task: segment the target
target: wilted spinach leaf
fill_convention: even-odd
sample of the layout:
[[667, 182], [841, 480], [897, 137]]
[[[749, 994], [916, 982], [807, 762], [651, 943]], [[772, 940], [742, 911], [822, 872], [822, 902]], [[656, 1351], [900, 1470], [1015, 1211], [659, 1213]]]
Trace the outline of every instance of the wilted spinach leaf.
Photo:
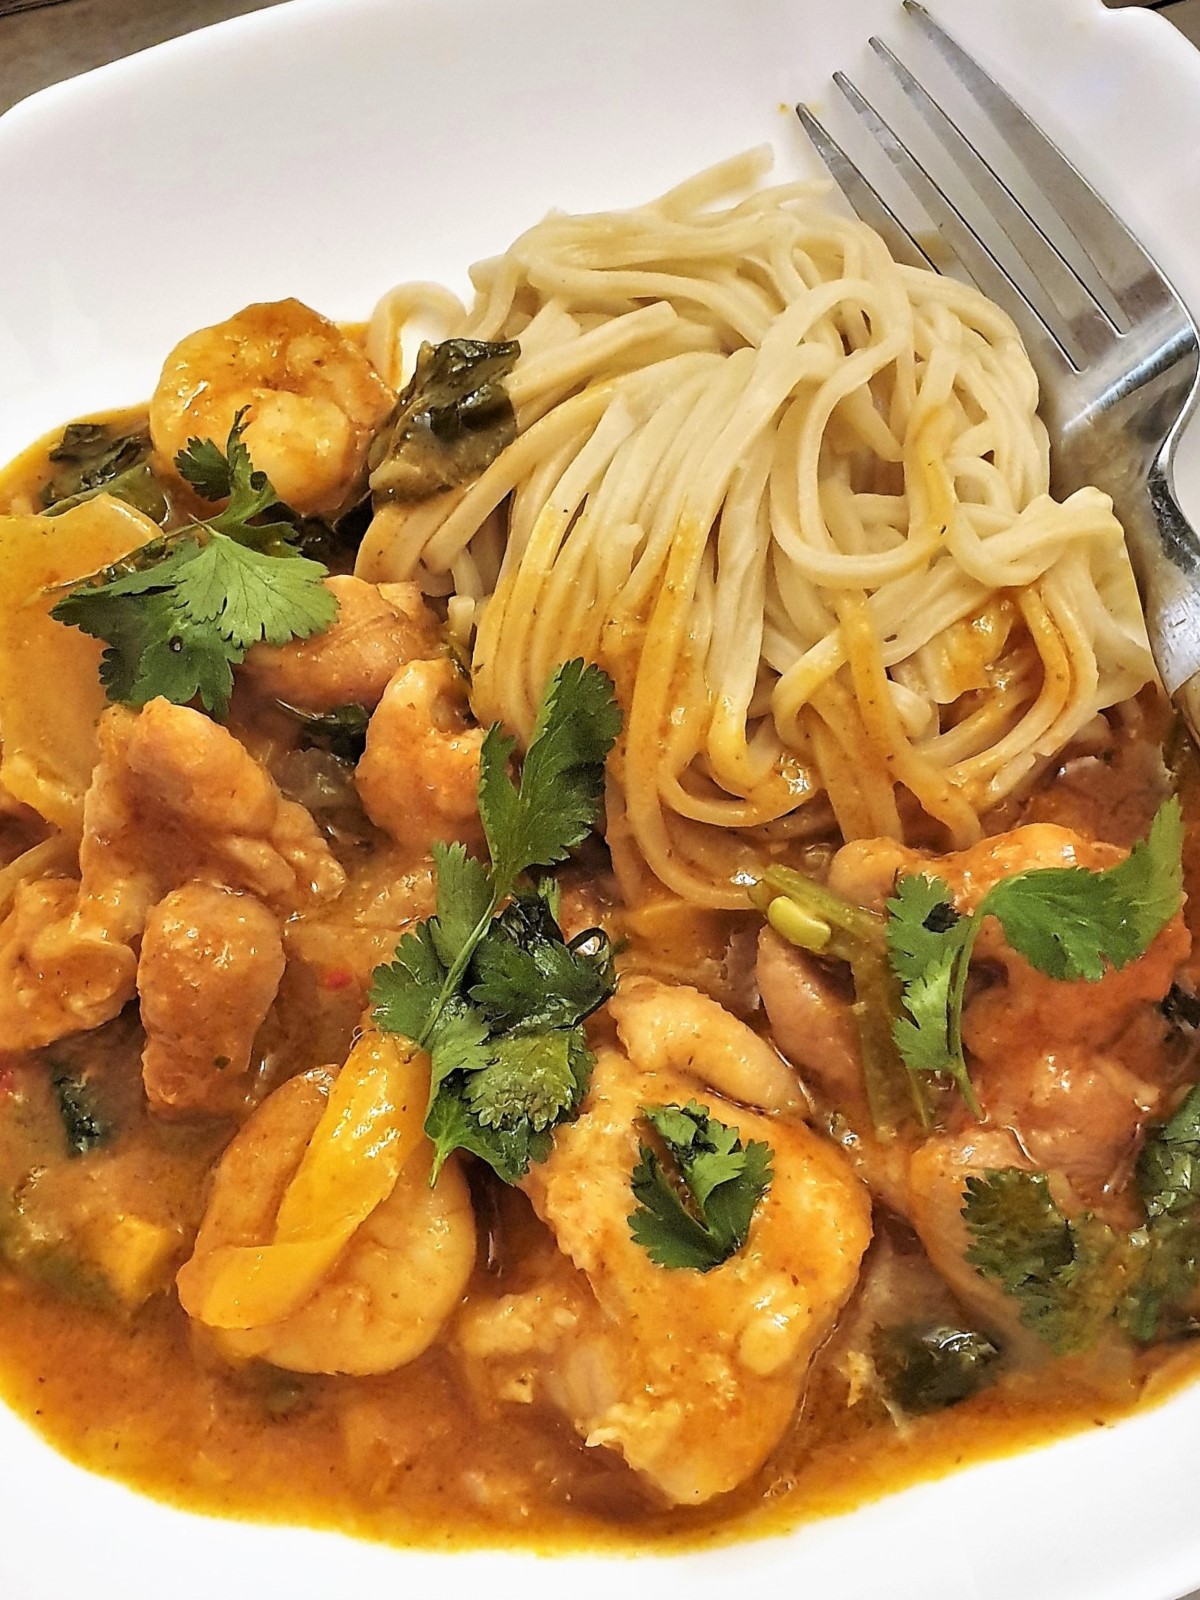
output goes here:
[[1001, 1354], [995, 1344], [980, 1332], [949, 1326], [926, 1327], [913, 1323], [877, 1328], [872, 1343], [872, 1354], [885, 1394], [904, 1411], [916, 1416], [953, 1405], [973, 1395], [990, 1380], [990, 1369]]
[[44, 512], [55, 516], [104, 492], [126, 501], [158, 523], [164, 521], [168, 508], [166, 497], [150, 465], [151, 439], [144, 430], [120, 435], [110, 425], [87, 422], [69, 423], [58, 445], [49, 454], [52, 473], [40, 492]]
[[505, 384], [520, 354], [519, 343], [451, 339], [436, 345], [422, 345], [413, 377], [400, 396], [395, 416], [372, 447], [370, 484], [377, 501], [414, 502], [477, 478], [516, 436], [516, 418]]

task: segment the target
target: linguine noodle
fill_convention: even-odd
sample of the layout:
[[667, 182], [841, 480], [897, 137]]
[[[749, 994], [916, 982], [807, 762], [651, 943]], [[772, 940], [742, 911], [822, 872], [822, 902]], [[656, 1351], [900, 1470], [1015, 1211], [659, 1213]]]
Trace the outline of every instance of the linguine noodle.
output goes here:
[[640, 210], [579, 216], [552, 214], [474, 272], [472, 308], [432, 285], [403, 285], [380, 302], [369, 329], [369, 353], [390, 383], [404, 382], [415, 356], [413, 325], [435, 323], [441, 335], [520, 340], [522, 353], [509, 383], [519, 434], [474, 484], [410, 506], [385, 506], [364, 541], [358, 571], [371, 581], [417, 578], [429, 594], [447, 597], [452, 627], [472, 661], [476, 714], [528, 736], [541, 690], [557, 663], [581, 654], [614, 676], [627, 721], [611, 770], [607, 835], [626, 895], [647, 871], [690, 901], [715, 907], [744, 904], [743, 883], [768, 852], [835, 824], [844, 837], [935, 835], [956, 849], [980, 837], [981, 817], [1057, 753], [1101, 710], [1132, 696], [1154, 674], [1124, 540], [1107, 496], [1091, 487], [1054, 502], [1035, 376], [1012, 322], [972, 286], [896, 264], [872, 229], [829, 209], [815, 184], [756, 187], [770, 160], [759, 150], [699, 175]]

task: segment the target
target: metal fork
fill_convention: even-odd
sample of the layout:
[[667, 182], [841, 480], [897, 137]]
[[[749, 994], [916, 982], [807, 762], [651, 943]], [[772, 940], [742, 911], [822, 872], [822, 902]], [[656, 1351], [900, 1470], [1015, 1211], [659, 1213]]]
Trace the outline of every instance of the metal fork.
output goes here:
[[[1064, 494], [1090, 482], [1110, 493], [1124, 529], [1160, 677], [1195, 738], [1200, 738], [1200, 541], [1178, 507], [1173, 490], [1172, 463], [1177, 439], [1197, 397], [1198, 343], [1196, 324], [1158, 267], [1116, 215], [1002, 87], [917, 2], [904, 0], [906, 13], [970, 96], [972, 113], [956, 123], [908, 67], [876, 36], [869, 41], [884, 67], [1020, 259], [1016, 277], [1001, 263], [978, 226], [936, 178], [908, 142], [844, 73], [834, 74], [835, 83], [937, 229], [941, 239], [922, 244], [922, 221], [904, 222], [809, 108], [795, 108], [814, 145], [856, 213], [882, 233], [896, 259], [911, 265], [961, 271], [1017, 322], [1042, 386], [1042, 414], [1051, 435], [1055, 491]], [[981, 135], [1007, 147], [1023, 171], [1020, 177], [1002, 176], [980, 150]], [[1031, 186], [1056, 214], [1018, 197]]]

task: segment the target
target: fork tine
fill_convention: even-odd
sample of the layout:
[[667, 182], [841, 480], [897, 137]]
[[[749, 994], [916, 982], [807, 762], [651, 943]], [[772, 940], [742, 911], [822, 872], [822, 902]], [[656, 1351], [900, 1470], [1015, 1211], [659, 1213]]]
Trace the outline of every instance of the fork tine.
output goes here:
[[1026, 170], [1126, 316], [1133, 318], [1145, 309], [1148, 296], [1157, 302], [1172, 294], [1151, 258], [1081, 174], [990, 74], [983, 69], [929, 13], [918, 0], [903, 0], [906, 11], [966, 88], [975, 103]]
[[987, 297], [1006, 310], [1018, 325], [1035, 366], [1048, 368], [1055, 376], [1071, 371], [1071, 363], [1059, 340], [951, 200], [941, 190], [918, 159], [844, 73], [834, 73], [834, 82], [919, 200], [958, 257], [967, 274]]
[[810, 140], [841, 191], [857, 215], [881, 235], [895, 260], [916, 268], [938, 270], [934, 261], [865, 176], [808, 107], [798, 103], [794, 109]]
[[882, 40], [873, 36], [869, 42], [879, 58], [954, 161], [1030, 271], [1041, 295], [1030, 297], [1078, 370], [1102, 356], [1112, 345], [1115, 329], [1077, 274], [1026, 209], [965, 134]]

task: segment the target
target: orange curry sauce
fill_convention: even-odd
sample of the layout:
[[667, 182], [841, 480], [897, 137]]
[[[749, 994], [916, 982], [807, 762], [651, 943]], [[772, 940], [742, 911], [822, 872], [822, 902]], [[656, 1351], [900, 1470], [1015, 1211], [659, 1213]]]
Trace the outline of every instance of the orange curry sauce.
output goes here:
[[[0, 1266], [0, 1394], [67, 1457], [177, 1506], [224, 1516], [329, 1527], [389, 1543], [444, 1548], [496, 1543], [545, 1550], [590, 1547], [631, 1550], [746, 1538], [834, 1512], [977, 1459], [1018, 1451], [1067, 1432], [1105, 1425], [1194, 1375], [1200, 1356], [1181, 1343], [1138, 1355], [1081, 1357], [1008, 1370], [973, 1398], [931, 1415], [896, 1421], [877, 1399], [854, 1394], [852, 1315], [820, 1355], [793, 1427], [762, 1469], [736, 1491], [699, 1510], [665, 1509], [615, 1454], [585, 1446], [560, 1414], [540, 1405], [504, 1404], [474, 1385], [445, 1338], [411, 1365], [378, 1377], [303, 1376], [256, 1363], [233, 1369], [196, 1337], [169, 1283], [133, 1311], [123, 1311], [71, 1256], [13, 1248]], [[127, 1211], [175, 1232], [176, 1264], [186, 1256], [204, 1205], [207, 1174], [234, 1129], [229, 1122], [161, 1122], [148, 1112], [141, 1090], [138, 1025], [126, 1017], [34, 1056], [0, 1056], [0, 1242], [11, 1228], [17, 1199], [47, 1239], [70, 1239]], [[1125, 845], [1143, 832], [1162, 791], [1153, 707], [1118, 738], [1115, 756], [1076, 759], [1003, 820], [1053, 820]], [[259, 1041], [259, 1081], [265, 1089], [308, 1066], [343, 1059], [364, 999], [330, 953], [337, 943], [314, 938], [312, 959], [290, 974]], [[696, 912], [680, 907], [635, 908], [624, 921], [627, 964], [720, 992], [721, 955], [732, 939], [752, 940], [758, 917]], [[481, 1239], [468, 1297], [516, 1289], [549, 1239], [523, 1195], [476, 1171], [471, 1184]], [[68, 1158], [49, 1079], [60, 1059], [99, 1080], [116, 1135], [79, 1160]], [[0, 510], [28, 510], [44, 464], [44, 446], [23, 456], [0, 482]], [[914, 1247], [903, 1226], [883, 1221], [864, 1268], [864, 1283]], [[343, 854], [353, 890], [371, 891], [389, 864], [368, 839]], [[0, 826], [4, 860], [38, 837], [19, 817]], [[1199, 848], [1187, 865], [1198, 889]]]

